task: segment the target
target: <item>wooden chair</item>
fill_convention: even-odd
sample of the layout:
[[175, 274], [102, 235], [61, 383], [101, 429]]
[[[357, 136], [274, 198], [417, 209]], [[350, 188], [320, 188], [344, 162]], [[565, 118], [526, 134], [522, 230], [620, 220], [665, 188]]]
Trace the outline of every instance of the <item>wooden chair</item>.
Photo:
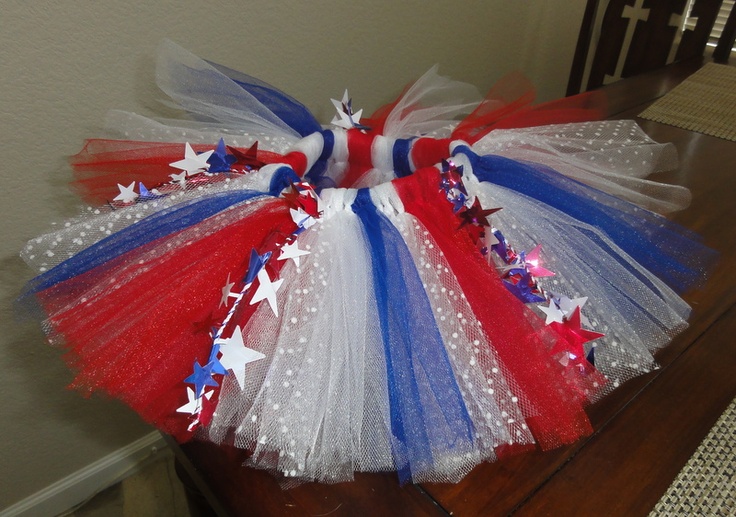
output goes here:
[[[722, 0], [695, 0], [691, 12], [691, 18], [696, 21], [694, 28], [680, 31], [688, 0], [610, 0], [605, 8], [600, 27], [600, 33], [586, 84], [582, 86], [599, 7], [606, 3], [599, 0], [588, 0], [584, 14], [567, 89], [568, 95], [596, 88], [616, 80], [658, 68], [672, 62], [703, 55], [722, 4]], [[715, 62], [727, 62], [736, 38], [736, 9], [732, 9], [713, 55]]]

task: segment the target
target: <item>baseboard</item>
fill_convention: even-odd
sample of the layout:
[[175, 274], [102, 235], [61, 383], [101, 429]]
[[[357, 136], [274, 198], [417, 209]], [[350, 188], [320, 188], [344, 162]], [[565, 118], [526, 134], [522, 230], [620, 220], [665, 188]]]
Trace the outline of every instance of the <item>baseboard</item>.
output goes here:
[[118, 482], [136, 471], [158, 452], [167, 448], [167, 444], [158, 432], [153, 432], [95, 462], [1, 511], [0, 517], [24, 517], [55, 516], [85, 501], [98, 492]]

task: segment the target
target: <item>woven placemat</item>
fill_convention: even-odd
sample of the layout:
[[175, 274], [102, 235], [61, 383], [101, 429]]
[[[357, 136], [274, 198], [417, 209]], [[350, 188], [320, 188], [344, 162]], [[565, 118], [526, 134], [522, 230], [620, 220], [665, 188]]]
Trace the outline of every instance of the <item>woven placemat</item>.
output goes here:
[[736, 399], [723, 414], [652, 511], [649, 517], [673, 516], [736, 516]]
[[639, 115], [642, 118], [725, 139], [736, 141], [736, 67], [711, 63], [707, 63], [704, 67], [693, 74], [679, 85], [655, 102]]

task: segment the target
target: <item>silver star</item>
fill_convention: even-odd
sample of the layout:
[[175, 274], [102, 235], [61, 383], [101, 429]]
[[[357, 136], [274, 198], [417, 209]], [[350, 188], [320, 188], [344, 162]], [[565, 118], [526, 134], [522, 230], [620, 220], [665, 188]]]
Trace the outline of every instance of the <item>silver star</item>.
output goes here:
[[188, 142], [185, 145], [185, 155], [184, 159], [168, 164], [172, 167], [185, 171], [188, 177], [207, 170], [209, 169], [210, 165], [207, 161], [210, 156], [215, 152], [212, 150], [199, 154], [194, 151]]
[[276, 297], [276, 292], [280, 287], [283, 282], [283, 278], [274, 282], [273, 283], [264, 267], [258, 273], [257, 278], [259, 281], [259, 285], [250, 302], [251, 306], [252, 305], [266, 299], [275, 315], [278, 316], [278, 307]]
[[249, 363], [265, 358], [264, 354], [245, 346], [240, 326], [236, 326], [232, 336], [226, 339], [220, 339], [216, 341], [220, 346], [219, 350], [221, 355], [219, 360], [223, 367], [232, 371], [242, 390], [245, 386], [245, 366]]
[[282, 260], [293, 259], [294, 263], [298, 268], [300, 265], [300, 257], [311, 253], [308, 251], [299, 249], [296, 240], [290, 244], [286, 244], [281, 248], [281, 252], [277, 260]]
[[135, 180], [127, 187], [117, 183], [117, 185], [121, 193], [112, 200], [117, 201], [121, 201], [125, 203], [129, 203], [134, 201], [138, 198], [138, 194], [134, 190], [135, 184]]

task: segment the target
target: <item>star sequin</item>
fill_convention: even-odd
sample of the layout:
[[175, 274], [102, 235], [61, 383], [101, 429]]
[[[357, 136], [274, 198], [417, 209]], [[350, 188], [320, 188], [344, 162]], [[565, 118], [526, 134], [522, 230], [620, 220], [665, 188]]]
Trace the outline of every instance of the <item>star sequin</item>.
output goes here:
[[546, 277], [553, 276], [556, 274], [540, 265], [540, 257], [539, 257], [542, 247], [541, 245], [537, 245], [533, 250], [527, 253], [524, 253], [522, 259], [527, 270], [535, 277]]
[[221, 362], [217, 357], [220, 351], [220, 345], [216, 343], [211, 348], [208, 364], [212, 365], [212, 374], [226, 375], [227, 371], [224, 367]]
[[454, 189], [466, 196], [468, 195], [467, 191], [464, 186], [462, 179], [463, 171], [463, 165], [457, 166], [451, 161], [443, 159], [441, 165], [441, 187], [447, 192], [448, 192]]
[[265, 165], [265, 163], [257, 158], [258, 146], [258, 142], [256, 141], [253, 145], [244, 152], [241, 151], [235, 147], [227, 146], [227, 148], [236, 158], [236, 164], [244, 166], [246, 170], [250, 170], [259, 169]]
[[553, 300], [550, 300], [548, 306], [541, 305], [537, 306], [546, 316], [545, 324], [549, 326], [552, 322], [563, 323], [564, 318], [564, 314], [557, 306]]
[[313, 225], [316, 221], [313, 217], [300, 208], [297, 210], [290, 208], [290, 214], [293, 221], [298, 227], [303, 229], [307, 229]]
[[278, 315], [278, 306], [276, 298], [276, 293], [283, 282], [283, 278], [272, 282], [267, 272], [265, 269], [261, 269], [258, 273], [257, 278], [259, 282], [259, 285], [250, 302], [251, 305], [259, 302], [263, 300], [267, 300], [272, 310], [277, 317]]
[[588, 330], [581, 327], [580, 307], [576, 307], [572, 313], [561, 323], [553, 322], [549, 325], [565, 339], [558, 342], [551, 351], [552, 355], [563, 351], [568, 354], [569, 358], [577, 361], [584, 358], [585, 354], [583, 345], [587, 342], [597, 339], [604, 336], [604, 334]]
[[116, 201], [120, 201], [124, 203], [131, 203], [135, 201], [139, 196], [134, 190], [135, 186], [135, 181], [126, 187], [120, 184], [116, 184], [121, 192], [112, 200]]
[[206, 171], [210, 168], [208, 160], [214, 152], [214, 150], [207, 151], [197, 155], [188, 142], [185, 145], [185, 155], [184, 159], [170, 163], [169, 166], [185, 171], [189, 177], [190, 176]]
[[227, 149], [223, 138], [220, 139], [215, 149], [206, 161], [210, 164], [208, 171], [211, 172], [229, 172], [231, 169], [231, 165], [237, 161], [236, 156], [227, 153]]
[[201, 394], [206, 386], [218, 386], [217, 382], [212, 377], [212, 363], [208, 363], [204, 366], [201, 366], [198, 361], [195, 361], [193, 367], [194, 372], [183, 381], [186, 383], [193, 384], [195, 388], [194, 387], [195, 394]]
[[209, 313], [206, 317], [201, 320], [196, 321], [192, 321], [193, 331], [195, 334], [203, 332], [211, 332], [213, 328], [216, 328], [219, 324], [218, 320], [214, 317], [212, 313]]
[[186, 182], [187, 172], [185, 171], [180, 172], [182, 173], [172, 174], [169, 175], [173, 182], [179, 184], [183, 189], [186, 185]]
[[254, 247], [251, 251], [248, 270], [244, 282], [247, 288], [255, 280], [258, 274], [271, 257], [271, 252], [267, 252], [262, 255], [260, 255]]
[[289, 204], [293, 209], [301, 210], [312, 217], [316, 218], [320, 216], [319, 203], [319, 199], [315, 192], [312, 189], [310, 185], [301, 183], [297, 184], [293, 183], [291, 185], [291, 190], [282, 194], [282, 196]]
[[140, 198], [142, 200], [147, 200], [154, 199], [162, 197], [160, 192], [156, 189], [148, 190], [142, 182], [138, 183]]
[[[564, 295], [556, 298], [556, 302], [562, 312], [568, 317], [577, 308], [582, 309], [588, 300], [588, 297], [582, 297], [571, 299]], [[589, 326], [590, 324], [586, 316], [581, 311], [581, 320], [583, 325]]]
[[330, 123], [332, 124], [345, 129], [350, 129], [355, 128], [363, 130], [371, 129], [366, 126], [359, 123], [363, 109], [353, 112], [352, 105], [352, 100], [349, 96], [347, 88], [340, 102], [332, 98], [331, 101], [337, 110], [337, 114]]
[[237, 293], [234, 293], [230, 290], [234, 287], [234, 282], [230, 282], [230, 275], [228, 274], [226, 285], [222, 287], [221, 291], [222, 295], [219, 307], [224, 305], [227, 306], [228, 298], [231, 297], [238, 297]]
[[545, 301], [544, 297], [540, 296], [539, 292], [536, 288], [536, 284], [528, 273], [522, 274], [507, 278], [503, 280], [504, 284], [508, 290], [524, 303], [532, 303]]
[[202, 397], [195, 397], [195, 392], [189, 387], [187, 387], [187, 392], [188, 402], [184, 405], [178, 408], [176, 411], [182, 413], [187, 413], [191, 415], [194, 415], [201, 412], [202, 406], [203, 398], [209, 400], [214, 392], [213, 390], [204, 393]]
[[487, 219], [488, 216], [502, 209], [501, 208], [483, 209], [477, 197], [475, 198], [473, 203], [471, 206], [459, 211], [458, 214], [462, 221], [459, 227], [459, 229], [469, 224], [490, 227], [490, 224]]
[[219, 360], [223, 367], [232, 371], [242, 390], [245, 386], [245, 368], [248, 363], [256, 361], [265, 358], [264, 354], [245, 346], [240, 326], [237, 326], [230, 338], [218, 340], [219, 350], [221, 356]]
[[285, 244], [281, 249], [280, 256], [279, 254], [278, 260], [283, 260], [292, 259], [297, 267], [301, 266], [300, 265], [300, 257], [305, 255], [309, 255], [311, 253], [308, 251], [299, 249], [298, 246], [296, 239], [294, 242]]

